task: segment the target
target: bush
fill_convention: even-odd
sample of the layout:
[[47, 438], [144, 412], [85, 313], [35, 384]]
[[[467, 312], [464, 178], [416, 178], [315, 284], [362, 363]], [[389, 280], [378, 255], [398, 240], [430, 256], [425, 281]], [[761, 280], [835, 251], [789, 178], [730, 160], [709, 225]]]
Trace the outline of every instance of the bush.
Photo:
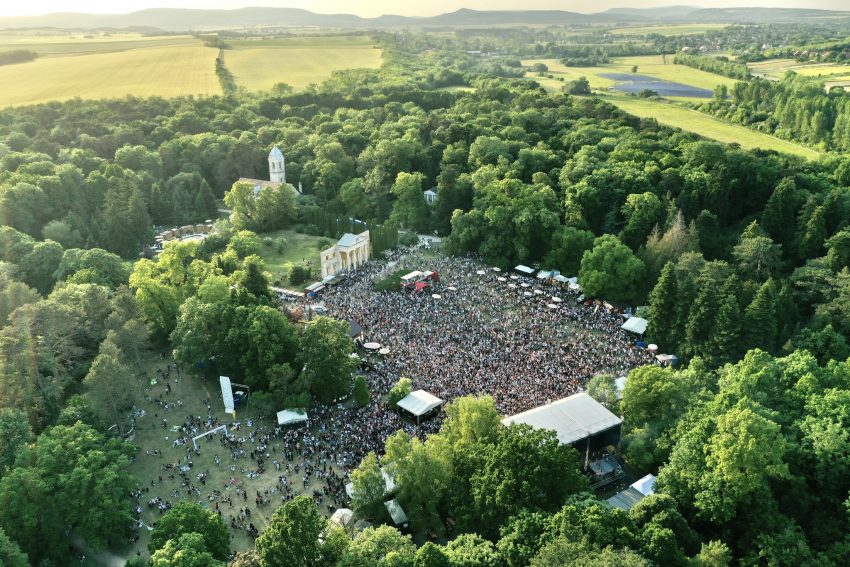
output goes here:
[[316, 248], [321, 251], [326, 249], [332, 246], [333, 242], [330, 240], [326, 238], [321, 238], [323, 239], [318, 240], [316, 244]]
[[308, 281], [311, 276], [311, 272], [309, 268], [301, 265], [297, 265], [292, 267], [290, 272], [289, 277], [290, 284], [295, 285], [300, 285]]
[[282, 254], [285, 250], [287, 248], [288, 242], [284, 237], [278, 237], [275, 242], [275, 249], [278, 254]]
[[240, 259], [252, 255], [258, 255], [261, 249], [262, 244], [260, 239], [255, 233], [246, 230], [242, 230], [233, 235], [230, 240], [229, 247], [236, 252]]
[[412, 246], [416, 245], [419, 241], [418, 237], [415, 233], [406, 232], [404, 233], [400, 233], [399, 238], [399, 244], [403, 246]]
[[409, 272], [411, 270], [401, 269], [396, 271], [384, 278], [375, 282], [372, 289], [376, 292], [396, 292], [401, 290], [400, 282], [400, 278]]
[[274, 240], [270, 237], [264, 237], [262, 241], [263, 245], [267, 247], [271, 247], [274, 243]]
[[354, 397], [355, 401], [359, 407], [364, 407], [368, 405], [370, 399], [370, 395], [366, 381], [362, 375], [358, 375], [355, 379], [354, 384]]
[[411, 393], [412, 389], [412, 382], [409, 378], [401, 377], [389, 392], [387, 398], [387, 402], [390, 407], [395, 407], [398, 402], [399, 401]]

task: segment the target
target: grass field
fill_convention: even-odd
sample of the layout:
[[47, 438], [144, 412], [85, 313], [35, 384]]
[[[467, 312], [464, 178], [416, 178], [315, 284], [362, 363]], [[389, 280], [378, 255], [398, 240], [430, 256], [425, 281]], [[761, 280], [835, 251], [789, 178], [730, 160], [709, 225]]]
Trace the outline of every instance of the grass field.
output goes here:
[[320, 251], [331, 246], [333, 242], [329, 239], [311, 236], [291, 231], [276, 231], [276, 232], [260, 234], [261, 238], [271, 237], [274, 241], [283, 237], [286, 241], [286, 246], [282, 253], [278, 253], [275, 245], [269, 246], [263, 245], [260, 255], [265, 263], [267, 271], [272, 274], [272, 281], [282, 281], [282, 287], [291, 288], [288, 281], [289, 273], [293, 265], [306, 263], [314, 273], [318, 274], [320, 265], [319, 258]]
[[129, 50], [94, 53], [61, 57], [57, 56], [41, 58], [28, 63], [0, 67], [0, 106], [22, 105], [75, 98], [99, 99], [132, 95], [140, 97], [154, 96], [171, 97], [185, 95], [210, 95], [221, 94], [220, 84], [215, 74], [216, 49], [205, 47], [195, 39], [191, 44], [133, 48]]
[[609, 33], [621, 35], [634, 35], [657, 34], [666, 36], [700, 34], [705, 32], [724, 28], [728, 24], [681, 24], [677, 25], [665, 25], [645, 26], [627, 27], [612, 29]]
[[[592, 89], [606, 90], [615, 85], [615, 81], [600, 75], [612, 73], [630, 73], [634, 66], [638, 67], [637, 74], [662, 80], [680, 83], [700, 88], [712, 90], [719, 84], [724, 84], [730, 88], [735, 84], [736, 80], [680, 65], [673, 65], [672, 56], [668, 56], [666, 64], [660, 55], [621, 58], [615, 59], [609, 64], [591, 67], [566, 67], [556, 59], [530, 60], [523, 61], [523, 65], [530, 66], [537, 62], [541, 62], [547, 65], [554, 80], [532, 74], [528, 75], [548, 88], [563, 86], [564, 83], [583, 76], [587, 78]], [[563, 77], [565, 82], [556, 79]]]
[[777, 151], [801, 156], [807, 159], [816, 159], [820, 156], [818, 152], [782, 139], [737, 125], [731, 124], [715, 117], [671, 103], [662, 102], [626, 96], [604, 96], [605, 99], [630, 114], [643, 118], [654, 118], [661, 124], [697, 133], [702, 136], [726, 143], [736, 143], [745, 149], [754, 149], [758, 148]]
[[225, 54], [226, 65], [233, 74], [238, 85], [253, 91], [270, 90], [275, 84], [283, 82], [297, 89], [301, 89], [312, 83], [319, 83], [328, 78], [333, 71], [356, 68], [378, 68], [382, 61], [382, 53], [367, 36], [316, 36], [262, 40], [242, 40], [229, 42], [233, 49], [227, 50]]

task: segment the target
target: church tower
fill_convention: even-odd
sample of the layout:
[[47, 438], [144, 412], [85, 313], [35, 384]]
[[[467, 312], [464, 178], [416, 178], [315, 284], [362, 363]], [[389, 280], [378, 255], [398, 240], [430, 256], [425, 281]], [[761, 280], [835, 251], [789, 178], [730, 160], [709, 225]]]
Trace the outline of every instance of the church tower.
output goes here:
[[285, 183], [286, 181], [285, 158], [279, 148], [275, 146], [270, 153], [268, 157], [270, 176], [270, 181], [276, 183]]

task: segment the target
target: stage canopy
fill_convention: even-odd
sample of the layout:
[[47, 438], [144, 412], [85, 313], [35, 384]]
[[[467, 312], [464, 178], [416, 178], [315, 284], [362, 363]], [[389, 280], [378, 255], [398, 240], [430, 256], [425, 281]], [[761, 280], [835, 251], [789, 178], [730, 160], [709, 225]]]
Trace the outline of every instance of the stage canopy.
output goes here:
[[354, 517], [354, 514], [352, 510], [345, 508], [341, 508], [336, 510], [333, 514], [330, 519], [331, 522], [343, 528], [348, 526], [352, 521]]
[[279, 425], [285, 425], [307, 421], [308, 417], [307, 413], [305, 409], [286, 409], [281, 411], [277, 412], [277, 420]]
[[525, 423], [537, 429], [546, 429], [555, 431], [560, 444], [571, 444], [618, 426], [623, 421], [586, 393], [579, 393], [552, 403], [532, 409], [516, 415], [504, 418], [501, 423], [508, 425], [515, 423]]
[[641, 335], [646, 331], [648, 324], [648, 320], [638, 317], [631, 317], [620, 327], [627, 331]]
[[632, 484], [630, 486], [638, 491], [645, 496], [647, 496], [654, 493], [654, 489], [656, 478], [653, 474], [647, 474], [647, 475], [636, 481]]
[[410, 413], [418, 418], [442, 404], [442, 400], [423, 390], [417, 390], [409, 394], [396, 403], [399, 407]]

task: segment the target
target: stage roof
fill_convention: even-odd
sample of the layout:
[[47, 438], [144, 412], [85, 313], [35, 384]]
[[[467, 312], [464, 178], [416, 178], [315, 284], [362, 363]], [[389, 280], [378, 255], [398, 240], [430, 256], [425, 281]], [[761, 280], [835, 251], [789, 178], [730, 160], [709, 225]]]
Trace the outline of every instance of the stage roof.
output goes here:
[[502, 424], [507, 425], [514, 423], [525, 423], [535, 428], [542, 429], [554, 430], [561, 444], [571, 444], [619, 425], [623, 421], [586, 393], [579, 393], [563, 399], [503, 419]]
[[442, 404], [442, 400], [423, 390], [417, 390], [409, 394], [397, 403], [398, 406], [415, 416], [421, 416], [427, 413]]

